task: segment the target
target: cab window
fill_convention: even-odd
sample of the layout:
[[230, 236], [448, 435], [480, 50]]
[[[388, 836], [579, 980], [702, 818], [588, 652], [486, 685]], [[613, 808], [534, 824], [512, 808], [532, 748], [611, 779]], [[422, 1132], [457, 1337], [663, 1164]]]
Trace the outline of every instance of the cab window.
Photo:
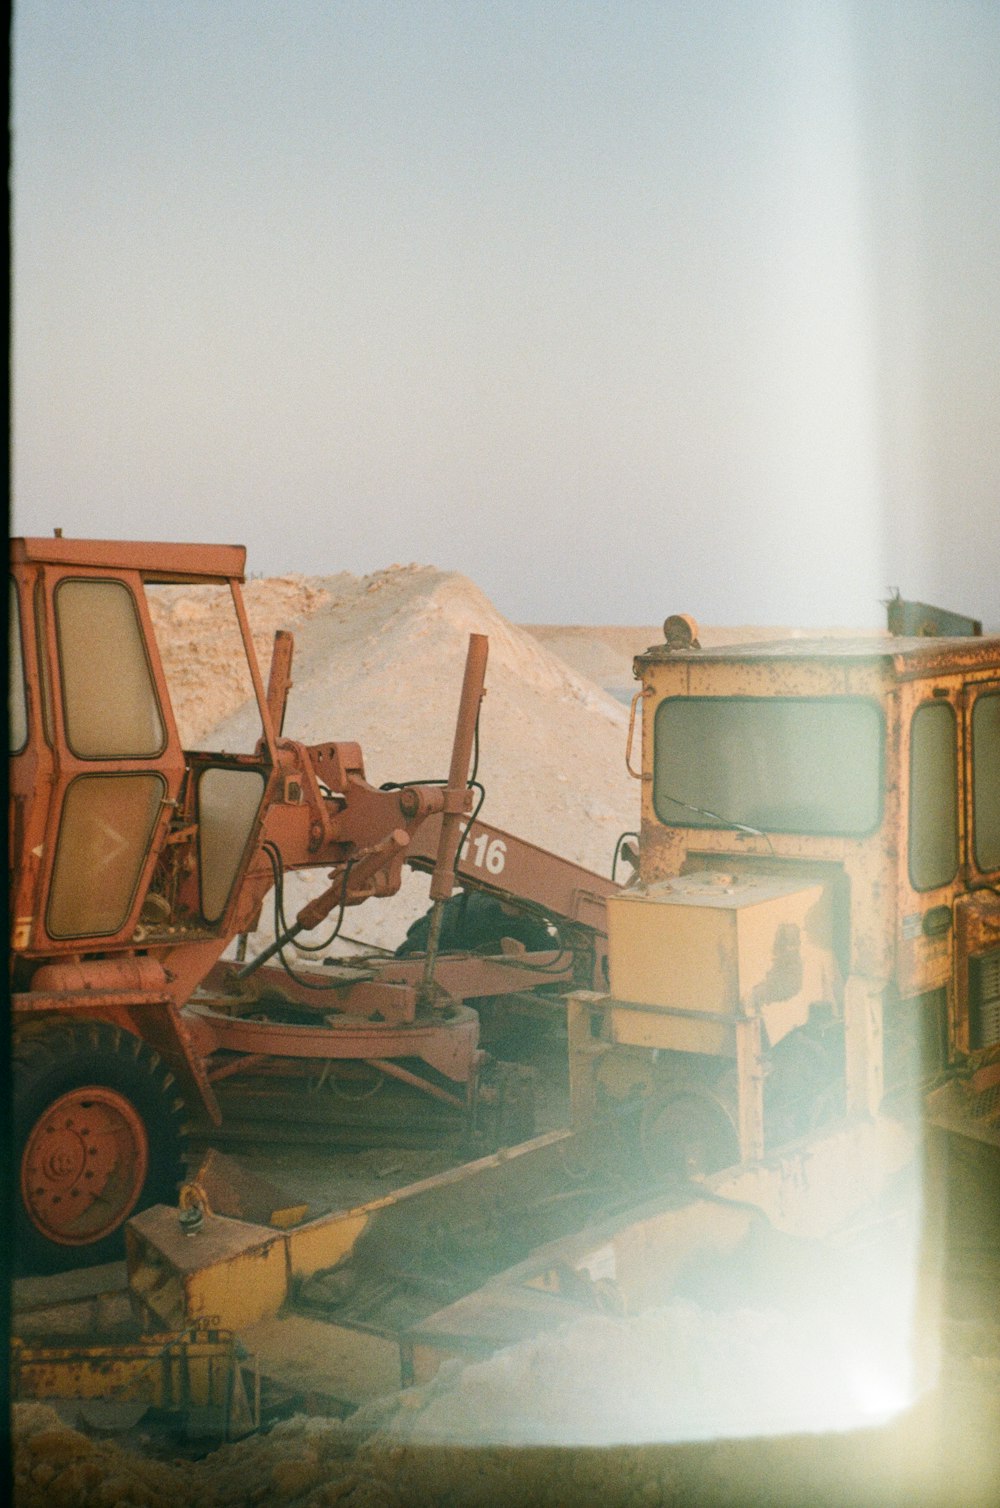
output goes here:
[[16, 754], [23, 749], [27, 741], [27, 715], [20, 613], [15, 586], [11, 581], [9, 599], [9, 683], [8, 700], [9, 722], [9, 751]]
[[127, 587], [121, 581], [86, 579], [61, 581], [55, 592], [55, 615], [67, 741], [74, 755], [82, 759], [141, 758], [159, 755], [165, 747], [164, 729], [146, 653], [135, 601]]
[[916, 710], [911, 723], [910, 754], [909, 844], [909, 873], [915, 891], [927, 891], [950, 883], [958, 868], [957, 723], [953, 708], [946, 700], [922, 703]]
[[166, 783], [158, 773], [135, 771], [118, 774], [89, 774], [78, 776], [68, 787], [64, 801], [49, 893], [46, 922], [49, 935], [55, 938], [102, 936], [119, 932], [128, 919], [166, 792]]
[[972, 762], [973, 848], [975, 863], [981, 872], [990, 872], [1000, 868], [1000, 691], [979, 696], [974, 705], [972, 715]]
[[884, 729], [881, 711], [875, 703], [859, 697], [828, 698], [672, 697], [662, 701], [655, 712], [653, 803], [660, 822], [687, 827], [745, 827], [766, 832], [831, 836], [862, 836], [874, 830], [881, 820]]

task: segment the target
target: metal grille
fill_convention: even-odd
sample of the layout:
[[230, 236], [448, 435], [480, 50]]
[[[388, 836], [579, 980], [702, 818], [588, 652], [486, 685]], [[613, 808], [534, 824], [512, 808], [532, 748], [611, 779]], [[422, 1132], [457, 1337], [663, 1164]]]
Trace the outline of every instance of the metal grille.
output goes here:
[[973, 1098], [971, 1102], [971, 1114], [974, 1120], [1000, 1121], [1000, 1085], [994, 1085]]
[[988, 1047], [1000, 1042], [1000, 949], [987, 954], [969, 959], [970, 972], [971, 1042], [972, 1049]]

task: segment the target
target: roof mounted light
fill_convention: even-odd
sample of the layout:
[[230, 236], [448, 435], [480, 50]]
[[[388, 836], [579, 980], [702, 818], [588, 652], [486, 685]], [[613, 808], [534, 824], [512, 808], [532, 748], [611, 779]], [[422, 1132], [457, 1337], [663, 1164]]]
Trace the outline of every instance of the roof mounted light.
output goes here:
[[698, 638], [698, 624], [693, 617], [681, 614], [667, 616], [663, 624], [664, 640], [664, 648], [673, 651], [678, 651], [701, 648]]

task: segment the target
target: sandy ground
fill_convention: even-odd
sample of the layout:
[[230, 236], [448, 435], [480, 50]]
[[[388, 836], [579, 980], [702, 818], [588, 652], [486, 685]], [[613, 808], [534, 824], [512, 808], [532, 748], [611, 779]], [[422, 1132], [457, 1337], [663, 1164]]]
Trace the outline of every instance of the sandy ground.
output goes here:
[[[977, 1373], [985, 1363], [974, 1353], [953, 1357], [948, 1389], [934, 1389], [889, 1423], [843, 1432], [811, 1433], [808, 1406], [822, 1393], [831, 1362], [822, 1348], [805, 1354], [781, 1317], [758, 1312], [712, 1317], [675, 1304], [628, 1322], [592, 1316], [541, 1343], [527, 1342], [483, 1363], [447, 1365], [429, 1387], [385, 1395], [346, 1421], [297, 1414], [263, 1433], [192, 1460], [157, 1452], [139, 1435], [127, 1446], [99, 1432], [73, 1429], [45, 1404], [16, 1404], [13, 1415], [15, 1500], [23, 1508], [238, 1508], [254, 1504], [323, 1508], [337, 1503], [382, 1508], [429, 1504], [574, 1508], [578, 1505], [748, 1504], [856, 1508], [993, 1508], [999, 1483], [995, 1445], [1000, 1416], [996, 1390], [984, 1389]], [[797, 1405], [805, 1434], [738, 1438], [767, 1419], [758, 1389], [766, 1364], [783, 1364], [785, 1397]], [[657, 1414], [670, 1428], [687, 1421], [696, 1443], [623, 1443], [657, 1422]], [[726, 1405], [722, 1438], [704, 1439], [704, 1407]], [[567, 1425], [592, 1437], [572, 1446], [547, 1444], [547, 1433]], [[472, 1424], [481, 1431], [486, 1419], [491, 1444], [455, 1445]]]

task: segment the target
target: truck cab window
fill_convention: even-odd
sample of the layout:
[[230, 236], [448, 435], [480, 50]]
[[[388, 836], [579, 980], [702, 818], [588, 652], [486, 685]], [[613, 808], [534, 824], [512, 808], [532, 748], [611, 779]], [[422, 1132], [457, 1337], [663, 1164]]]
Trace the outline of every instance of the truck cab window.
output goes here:
[[911, 726], [909, 817], [909, 875], [915, 891], [926, 891], [946, 885], [954, 878], [958, 865], [958, 814], [957, 723], [953, 709], [946, 700], [922, 703], [915, 711]]
[[976, 865], [983, 873], [1000, 869], [1000, 691], [979, 696], [973, 708], [972, 719], [973, 848]]
[[141, 758], [159, 755], [165, 746], [164, 728], [144, 647], [135, 601], [125, 584], [116, 580], [63, 580], [56, 589], [55, 613], [67, 741], [73, 753], [80, 759]]
[[22, 640], [19, 604], [13, 582], [11, 582], [9, 601], [9, 684], [8, 699], [9, 721], [9, 752], [16, 753], [23, 749], [27, 740], [27, 710], [24, 677]]
[[212, 767], [202, 771], [198, 784], [199, 846], [203, 916], [210, 922], [217, 921], [224, 911], [263, 797], [265, 782], [262, 773], [253, 770]]
[[876, 829], [882, 808], [883, 722], [878, 705], [863, 698], [669, 697], [657, 707], [654, 725], [654, 808], [660, 821], [678, 826], [723, 828], [742, 824], [766, 832], [858, 837]]

